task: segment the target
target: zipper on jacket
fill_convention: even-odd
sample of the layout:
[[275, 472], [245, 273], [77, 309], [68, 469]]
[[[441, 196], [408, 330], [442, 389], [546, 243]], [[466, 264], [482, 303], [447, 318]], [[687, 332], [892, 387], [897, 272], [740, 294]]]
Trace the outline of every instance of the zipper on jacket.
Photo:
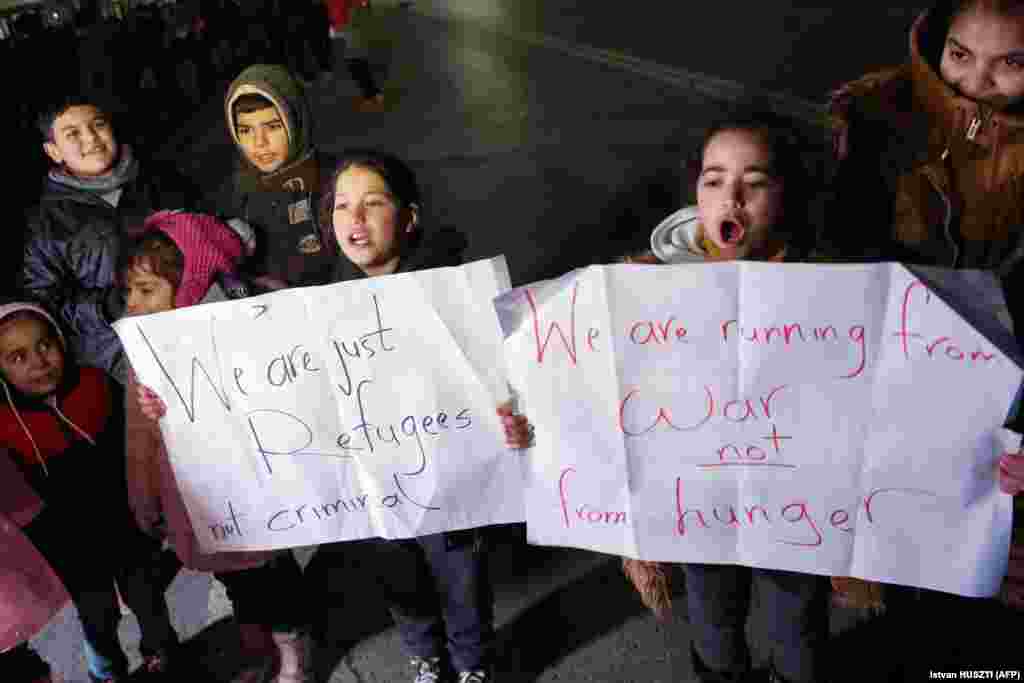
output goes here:
[[968, 126], [966, 134], [966, 139], [969, 141], [974, 141], [981, 126], [982, 120], [980, 116], [976, 114]]
[[978, 109], [974, 115], [966, 131], [966, 139], [973, 142], [983, 127], [990, 122], [995, 110], [990, 107], [983, 107], [979, 105]]
[[927, 173], [925, 176], [942, 201], [945, 208], [944, 226], [944, 234], [953, 252], [953, 258], [950, 267], [956, 268], [959, 260], [960, 248], [953, 236], [951, 231], [952, 217], [952, 202], [948, 196]]

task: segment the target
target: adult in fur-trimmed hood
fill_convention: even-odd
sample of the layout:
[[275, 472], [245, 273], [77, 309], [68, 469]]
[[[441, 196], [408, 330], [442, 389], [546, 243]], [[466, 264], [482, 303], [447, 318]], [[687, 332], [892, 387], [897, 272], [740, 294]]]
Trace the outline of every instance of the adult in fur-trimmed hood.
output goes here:
[[[1000, 276], [1009, 310], [998, 312], [1013, 322], [1018, 339], [1024, 338], [1024, 77], [1024, 3], [1020, 0], [944, 0], [920, 15], [911, 28], [907, 61], [846, 84], [832, 95], [830, 109], [835, 125], [835, 148], [839, 162], [832, 205], [823, 237], [837, 258], [894, 260], [936, 266], [990, 270]], [[957, 600], [927, 591], [917, 591], [918, 611], [934, 608], [939, 618], [922, 617], [921, 623], [989, 621], [985, 600]], [[1018, 495], [1014, 546], [1004, 596], [1009, 603], [1024, 607], [1024, 498]], [[932, 651], [947, 653], [991, 647], [972, 632], [952, 643], [938, 630], [926, 656], [929, 667], [939, 666]], [[1003, 455], [1001, 483], [1006, 489], [1006, 467], [1024, 471], [1024, 455]], [[843, 594], [866, 584], [835, 585]]]
[[[948, 267], [990, 269], [1002, 277], [1012, 313], [1017, 313], [1024, 248], [1024, 1], [946, 0], [920, 15], [910, 30], [909, 57], [904, 64], [864, 76], [841, 87], [832, 96], [830, 108], [836, 128], [836, 151], [840, 161], [835, 186], [837, 198], [831, 209], [823, 238], [841, 258], [873, 257]], [[977, 32], [980, 25], [1006, 28], [996, 41]]]

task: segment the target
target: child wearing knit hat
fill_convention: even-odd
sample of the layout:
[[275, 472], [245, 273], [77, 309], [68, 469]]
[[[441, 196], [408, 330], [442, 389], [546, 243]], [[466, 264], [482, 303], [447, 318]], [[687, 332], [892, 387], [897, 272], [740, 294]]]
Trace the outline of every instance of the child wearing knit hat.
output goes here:
[[[211, 573], [226, 586], [238, 625], [243, 664], [235, 683], [257, 683], [273, 672], [275, 681], [291, 683], [303, 681], [308, 664], [308, 641], [301, 601], [294, 598], [301, 593], [301, 571], [291, 552], [241, 552], [202, 554], [178, 487], [158, 425], [143, 415], [137, 400], [126, 401], [129, 497], [139, 527], [151, 535], [166, 538], [185, 567]], [[244, 287], [227, 286], [246, 253], [242, 242], [233, 230], [213, 216], [176, 212], [159, 212], [145, 221], [143, 234], [125, 253], [119, 273], [126, 293], [126, 315], [142, 315], [245, 296]], [[127, 388], [129, 398], [139, 390], [133, 372]]]

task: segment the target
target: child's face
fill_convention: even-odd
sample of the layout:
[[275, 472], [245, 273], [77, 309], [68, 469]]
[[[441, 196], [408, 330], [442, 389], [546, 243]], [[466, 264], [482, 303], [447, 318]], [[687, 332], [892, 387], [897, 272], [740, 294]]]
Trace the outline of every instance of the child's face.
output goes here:
[[289, 151], [289, 142], [286, 128], [276, 108], [270, 107], [247, 113], [238, 113], [236, 117], [236, 134], [247, 160], [255, 166], [263, 173], [271, 173], [279, 169], [287, 160]]
[[400, 209], [387, 184], [381, 176], [375, 171], [354, 165], [341, 173], [337, 180], [333, 219], [335, 235], [343, 254], [369, 276], [393, 273], [397, 266], [403, 239], [415, 229], [417, 218], [416, 209]]
[[776, 256], [779, 249], [772, 238], [773, 230], [782, 217], [783, 195], [783, 181], [775, 175], [772, 153], [762, 135], [750, 130], [725, 130], [717, 133], [706, 144], [702, 161], [702, 168], [697, 184], [698, 213], [705, 236], [716, 245], [720, 253], [718, 260], [727, 260], [751, 258], [764, 259]]
[[157, 276], [145, 267], [136, 265], [127, 271], [124, 279], [125, 283], [124, 288], [126, 300], [125, 315], [130, 316], [141, 315], [168, 311], [174, 309], [174, 299], [175, 293], [172, 284], [167, 279]]
[[1024, 11], [1004, 16], [1000, 13], [976, 5], [957, 16], [951, 24], [943, 50], [940, 63], [940, 72], [944, 80], [957, 91], [968, 98], [988, 104], [998, 109], [1017, 103], [1024, 97]]
[[53, 393], [60, 384], [64, 367], [64, 356], [60, 341], [51, 326], [36, 317], [26, 317], [0, 324], [0, 371], [9, 382], [22, 393], [31, 396], [43, 396]]
[[54, 163], [64, 166], [69, 173], [82, 177], [100, 176], [110, 171], [116, 159], [118, 148], [111, 125], [106, 115], [97, 108], [91, 105], [73, 106], [56, 118], [51, 128], [51, 140], [44, 143], [44, 150]]

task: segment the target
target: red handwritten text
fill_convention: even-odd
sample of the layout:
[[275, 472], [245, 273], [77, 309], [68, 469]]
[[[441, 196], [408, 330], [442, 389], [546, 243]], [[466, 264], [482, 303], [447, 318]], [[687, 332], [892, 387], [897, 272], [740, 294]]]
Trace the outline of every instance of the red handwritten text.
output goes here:
[[[795, 529], [804, 531], [800, 537], [779, 539], [779, 543], [806, 548], [815, 548], [822, 545], [824, 536], [809, 508], [807, 501], [798, 498], [780, 505], [774, 519], [765, 506], [760, 504], [742, 506], [728, 505], [715, 505], [700, 507], [687, 507], [684, 501], [682, 478], [677, 478], [675, 490], [675, 533], [682, 537], [696, 529], [712, 529], [716, 527], [751, 528], [758, 526], [773, 526], [778, 521], [790, 525]], [[876, 523], [876, 515], [872, 508], [876, 498], [881, 495], [894, 495], [939, 498], [934, 492], [918, 489], [893, 487], [874, 489], [860, 501], [859, 505], [863, 507], [865, 520], [871, 524]], [[856, 532], [850, 520], [856, 513], [839, 507], [828, 515], [828, 525], [836, 531], [848, 534]]]
[[[701, 412], [684, 422], [679, 419], [674, 419], [669, 408], [662, 406], [658, 407], [653, 421], [645, 425], [642, 421], [638, 424], [630, 418], [631, 402], [642, 393], [639, 389], [630, 390], [620, 403], [619, 416], [619, 427], [624, 434], [631, 437], [637, 437], [651, 432], [660, 424], [664, 424], [667, 428], [677, 431], [692, 431], [697, 430], [716, 416], [734, 423], [743, 423], [749, 420], [772, 419], [772, 400], [786, 385], [777, 386], [756, 401], [749, 398], [735, 399], [721, 404], [716, 402], [712, 387], [705, 385], [705, 396]], [[715, 408], [722, 405], [720, 414]]]
[[[798, 341], [803, 343], [837, 341], [841, 340], [834, 326], [807, 326], [806, 332], [804, 326], [798, 323], [785, 324], [781, 326], [742, 328], [736, 319], [724, 321], [721, 326], [722, 341], [728, 342], [734, 329], [739, 340], [754, 344], [770, 345], [774, 342], [779, 342], [785, 347], [789, 347]], [[840, 378], [851, 379], [861, 375], [866, 365], [867, 353], [865, 335], [865, 327], [861, 325], [852, 325], [847, 332], [847, 338], [854, 346], [857, 353], [857, 364], [847, 373]]]
[[[578, 360], [576, 330], [576, 306], [579, 284], [575, 283], [573, 287], [571, 296], [569, 326], [568, 337], [563, 330], [563, 325], [556, 321], [552, 321], [548, 326], [542, 342], [541, 337], [541, 323], [535, 298], [531, 290], [527, 289], [525, 295], [531, 311], [536, 349], [536, 358], [538, 365], [543, 363], [545, 354], [553, 334], [557, 333], [568, 356], [572, 366], [576, 366]], [[599, 335], [599, 330], [595, 328], [589, 328], [586, 340], [591, 351], [595, 350], [594, 341]]]
[[[587, 504], [583, 504], [575, 507], [574, 511], [576, 519], [583, 523], [592, 524], [615, 525], [624, 525], [628, 523], [627, 513], [623, 511], [609, 511], [596, 509]], [[575, 468], [569, 467], [563, 470], [559, 480], [559, 494], [565, 528], [571, 528], [570, 506], [567, 482], [568, 474], [576, 472]]]
[[922, 340], [928, 358], [945, 357], [950, 360], [977, 363], [987, 363], [995, 359], [995, 354], [983, 351], [980, 346], [971, 352], [965, 352], [950, 336], [938, 336], [929, 341], [920, 333], [911, 331], [909, 323], [912, 297], [913, 292], [919, 288], [924, 292], [924, 304], [931, 303], [932, 294], [921, 281], [916, 281], [908, 285], [904, 293], [900, 314], [900, 330], [893, 335], [900, 339], [905, 358], [910, 360], [910, 339]]

